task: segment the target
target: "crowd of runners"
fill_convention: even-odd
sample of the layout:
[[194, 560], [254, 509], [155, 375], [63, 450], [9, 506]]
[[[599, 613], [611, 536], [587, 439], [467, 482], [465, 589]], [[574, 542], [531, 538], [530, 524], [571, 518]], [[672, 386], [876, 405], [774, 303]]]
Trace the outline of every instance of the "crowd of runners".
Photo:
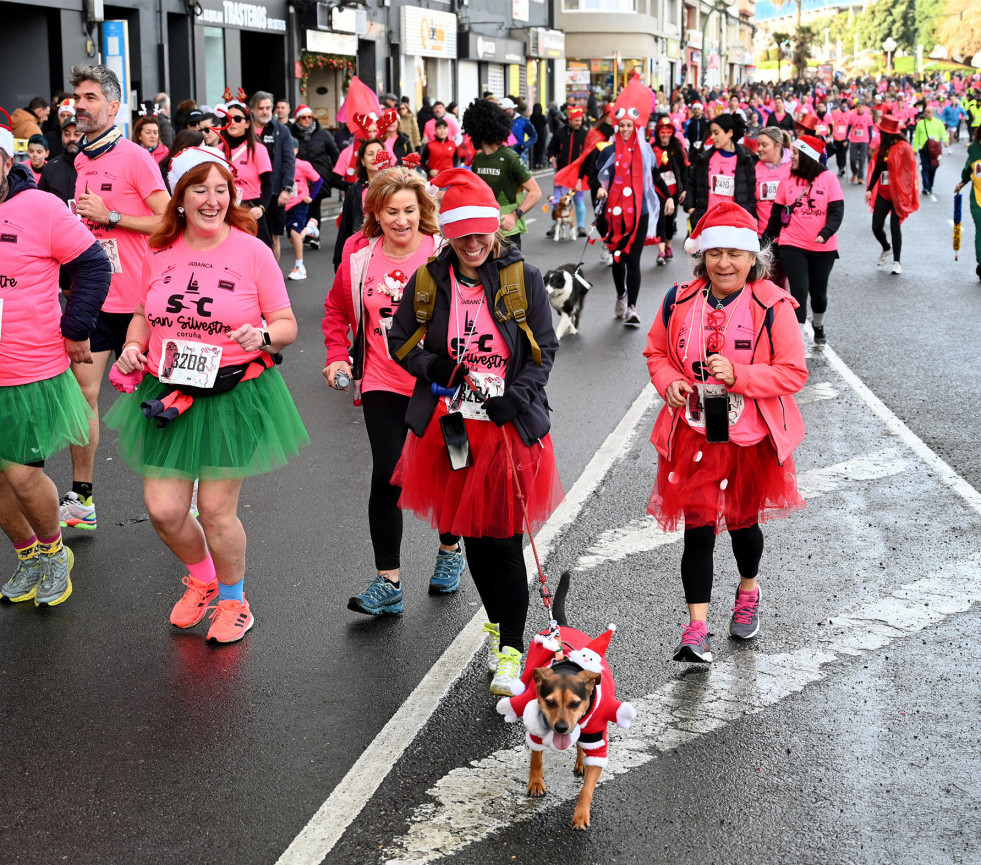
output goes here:
[[[829, 280], [838, 254], [845, 184], [864, 185], [871, 231], [849, 241], [870, 246], [869, 263], [902, 275], [902, 222], [924, 205], [946, 219], [953, 198], [933, 185], [942, 158], [965, 159], [955, 196], [967, 187], [981, 279], [981, 74], [960, 74], [652, 91], [635, 75], [612, 103], [535, 107], [490, 93], [464, 107], [438, 102], [413, 111], [408, 101], [352, 83], [344, 124], [332, 132], [306, 105], [292, 106], [270, 93], [226, 93], [221, 106], [171, 106], [165, 93], [145, 104], [128, 139], [116, 124], [123, 94], [110, 68], [82, 65], [72, 68], [67, 92], [12, 112], [0, 133], [0, 523], [16, 552], [16, 569], [0, 590], [7, 601], [54, 607], [70, 598], [74, 560], [62, 532], [97, 531], [95, 463], [101, 422], [119, 432], [119, 456], [144, 479], [146, 506], [156, 533], [181, 563], [183, 591], [169, 614], [174, 627], [191, 628], [210, 616], [207, 638], [222, 643], [240, 640], [255, 622], [244, 588], [247, 565], [238, 502], [243, 479], [280, 467], [310, 441], [278, 367], [298, 333], [280, 261], [283, 236], [295, 254], [288, 280], [308, 279], [304, 250], [321, 244], [323, 202], [343, 196], [331, 277], [323, 273], [326, 384], [350, 391], [364, 414], [372, 461], [366, 535], [374, 554], [374, 570], [347, 604], [356, 614], [393, 615], [405, 608], [399, 570], [403, 511], [412, 511], [436, 530], [436, 559], [429, 591], [452, 595], [468, 566], [486, 611], [492, 693], [517, 694], [529, 595], [521, 547], [561, 501], [545, 390], [558, 344], [542, 273], [520, 252], [530, 213], [542, 200], [535, 169], [554, 168], [553, 207], [568, 194], [570, 218], [582, 234], [598, 239], [615, 288], [614, 315], [628, 327], [640, 327], [641, 258], [648, 245], [674, 283], [651, 329], [646, 352], [651, 379], [666, 402], [653, 432], [660, 460], [648, 508], [664, 528], [685, 527], [681, 577], [691, 619], [673, 656], [680, 661], [712, 661], [707, 630], [715, 536], [729, 530], [740, 576], [728, 633], [747, 640], [759, 631], [761, 522], [801, 507], [791, 455], [805, 433], [792, 396], [805, 382], [804, 337], [825, 343]], [[60, 495], [45, 462], [65, 447], [71, 448], [72, 486]], [[104, 418], [99, 417], [99, 396], [108, 380], [121, 394]], [[744, 335], [767, 333], [768, 352]], [[681, 240], [692, 266], [675, 258]]]

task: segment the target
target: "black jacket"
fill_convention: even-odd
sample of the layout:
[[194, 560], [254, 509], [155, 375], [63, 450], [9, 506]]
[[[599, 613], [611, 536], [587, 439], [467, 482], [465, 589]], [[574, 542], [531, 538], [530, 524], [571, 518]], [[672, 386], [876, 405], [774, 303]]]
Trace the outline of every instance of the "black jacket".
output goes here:
[[561, 127], [552, 137], [548, 145], [547, 155], [556, 158], [556, 168], [562, 168], [573, 162], [580, 156], [585, 145], [588, 130], [584, 123], [577, 131], [568, 126]]
[[778, 120], [773, 112], [769, 113], [766, 121], [765, 126], [775, 126], [788, 131], [793, 135], [796, 129], [795, 120], [791, 113], [787, 111], [782, 119]]
[[[688, 167], [686, 164], [684, 154], [679, 142], [677, 149], [672, 148], [667, 151], [668, 155], [668, 162], [665, 166], [657, 162], [656, 165], [659, 176], [668, 171], [673, 172], [676, 180], [676, 191], [673, 197], [676, 204], [682, 193], [686, 191], [688, 178]], [[654, 146], [652, 143], [652, 150]]]
[[[688, 193], [686, 197], [685, 209], [695, 208], [690, 218], [693, 228], [708, 209], [709, 187], [709, 161], [715, 149], [710, 146], [693, 162], [689, 175]], [[740, 144], [736, 144], [736, 161], [734, 202], [748, 211], [752, 216], [756, 217], [755, 165], [757, 160], [756, 156]]]
[[[544, 437], [550, 430], [549, 409], [545, 389], [558, 345], [553, 328], [551, 311], [540, 270], [524, 262], [525, 289], [528, 303], [527, 320], [541, 349], [542, 365], [537, 365], [533, 360], [529, 342], [514, 320], [498, 323], [498, 328], [510, 352], [505, 378], [505, 394], [519, 409], [514, 424], [526, 445], [530, 445]], [[404, 421], [417, 436], [423, 435], [436, 407], [438, 397], [432, 394], [427, 371], [433, 360], [447, 357], [448, 330], [451, 308], [451, 284], [448, 268], [457, 259], [451, 248], [446, 247], [426, 266], [433, 277], [437, 290], [433, 317], [429, 322], [424, 340], [409, 352], [400, 365], [417, 379]], [[415, 274], [407, 286], [393, 320], [388, 341], [392, 357], [417, 330], [414, 306]], [[488, 260], [478, 268], [488, 305], [492, 305], [500, 286], [500, 269], [515, 261], [523, 260], [520, 250], [509, 244], [504, 247], [500, 258]]]
[[272, 166], [271, 184], [272, 206], [276, 206], [275, 199], [282, 191], [290, 189], [294, 184], [295, 157], [292, 145], [292, 136], [290, 129], [273, 117], [258, 135], [260, 143], [266, 146]]
[[333, 257], [333, 264], [336, 273], [342, 260], [342, 253], [344, 244], [349, 237], [360, 230], [364, 220], [363, 203], [362, 196], [367, 185], [365, 181], [359, 179], [354, 184], [350, 186], [345, 194], [340, 220], [338, 224], [336, 242]]
[[296, 123], [292, 124], [290, 128], [293, 136], [299, 143], [297, 158], [305, 160], [311, 164], [326, 184], [330, 185], [330, 179], [333, 173], [333, 167], [339, 156], [339, 150], [330, 132], [320, 125], [315, 118], [307, 129]]
[[38, 185], [41, 190], [57, 195], [64, 202], [74, 199], [77, 174], [74, 164], [74, 159], [63, 154], [47, 162], [42, 171], [41, 180]]

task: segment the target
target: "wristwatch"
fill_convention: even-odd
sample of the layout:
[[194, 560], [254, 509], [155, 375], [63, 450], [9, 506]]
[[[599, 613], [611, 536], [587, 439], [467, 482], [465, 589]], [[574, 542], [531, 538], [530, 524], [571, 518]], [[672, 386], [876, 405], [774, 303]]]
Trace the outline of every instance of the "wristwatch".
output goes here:
[[114, 211], [110, 211], [108, 215], [108, 225], [111, 227], [116, 227], [120, 221], [121, 217], [120, 213]]
[[262, 336], [262, 343], [261, 350], [268, 350], [268, 348], [271, 344], [271, 339], [269, 333], [265, 330], [261, 330], [260, 332]]

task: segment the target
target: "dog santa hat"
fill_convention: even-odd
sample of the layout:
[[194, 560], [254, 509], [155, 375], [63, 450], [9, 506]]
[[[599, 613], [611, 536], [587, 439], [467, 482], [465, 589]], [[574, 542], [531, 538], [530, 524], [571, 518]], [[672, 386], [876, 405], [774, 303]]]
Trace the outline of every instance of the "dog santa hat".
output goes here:
[[461, 168], [443, 170], [432, 182], [435, 187], [444, 190], [439, 206], [439, 223], [445, 237], [453, 239], [472, 234], [484, 234], [496, 232], [500, 226], [500, 207], [489, 185], [470, 170]]
[[760, 245], [757, 233], [757, 220], [735, 202], [722, 202], [713, 207], [701, 218], [684, 245], [685, 251], [692, 256], [709, 249], [720, 248], [745, 250], [756, 253], [760, 252]]

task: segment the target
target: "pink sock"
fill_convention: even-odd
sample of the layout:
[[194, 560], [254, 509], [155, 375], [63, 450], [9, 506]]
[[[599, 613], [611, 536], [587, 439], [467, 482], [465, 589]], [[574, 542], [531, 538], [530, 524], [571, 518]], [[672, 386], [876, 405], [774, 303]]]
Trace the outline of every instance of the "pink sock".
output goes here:
[[45, 538], [38, 537], [38, 542], [43, 545], [50, 545], [55, 543], [62, 538], [60, 530], [55, 536], [49, 539]]
[[204, 560], [196, 564], [186, 564], [191, 577], [200, 582], [205, 583], [211, 583], [217, 579], [215, 567], [212, 558], [209, 553]]
[[15, 549], [18, 553], [25, 550], [29, 549], [39, 542], [36, 535], [32, 535], [30, 538], [20, 542], [12, 542]]

